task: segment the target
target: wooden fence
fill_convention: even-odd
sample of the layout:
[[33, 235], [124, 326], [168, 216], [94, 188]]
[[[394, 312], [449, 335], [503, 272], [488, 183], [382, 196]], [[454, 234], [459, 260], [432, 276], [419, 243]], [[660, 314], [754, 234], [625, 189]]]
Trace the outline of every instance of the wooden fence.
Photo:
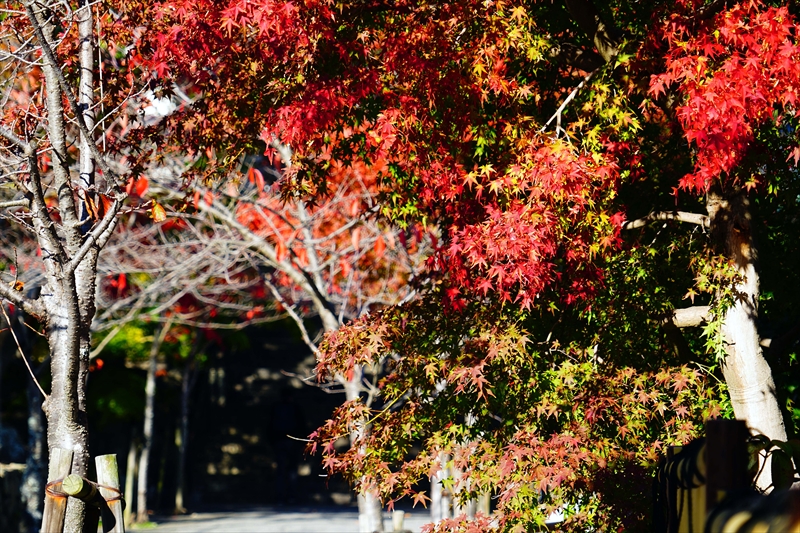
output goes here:
[[120, 489], [116, 455], [103, 455], [95, 458], [98, 481], [94, 482], [70, 473], [73, 456], [73, 451], [56, 448], [51, 454], [47, 485], [45, 491], [45, 501], [41, 533], [63, 533], [68, 498], [76, 498], [86, 503], [86, 514], [84, 531], [97, 531], [101, 520], [103, 533], [124, 533], [123, 509], [124, 503]]
[[752, 475], [748, 473], [748, 430], [741, 420], [708, 420], [706, 427], [706, 437], [695, 441], [684, 447], [674, 447], [669, 450], [657, 473], [654, 490], [654, 530], [658, 533], [800, 533], [800, 490], [774, 490], [767, 496], [754, 491]]

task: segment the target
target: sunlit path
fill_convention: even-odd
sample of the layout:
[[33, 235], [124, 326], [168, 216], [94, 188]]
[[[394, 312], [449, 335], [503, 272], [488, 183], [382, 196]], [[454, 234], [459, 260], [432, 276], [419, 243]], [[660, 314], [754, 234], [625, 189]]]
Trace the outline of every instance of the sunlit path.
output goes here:
[[[158, 533], [358, 533], [358, 518], [356, 509], [331, 507], [297, 507], [269, 507], [213, 512], [194, 513], [190, 515], [174, 517], [155, 518], [158, 527], [145, 529], [134, 529], [134, 531], [154, 531]], [[414, 533], [420, 532], [423, 525], [428, 522], [428, 512], [424, 509], [406, 511], [404, 529]], [[392, 531], [391, 515], [386, 513], [384, 524], [387, 531]]]

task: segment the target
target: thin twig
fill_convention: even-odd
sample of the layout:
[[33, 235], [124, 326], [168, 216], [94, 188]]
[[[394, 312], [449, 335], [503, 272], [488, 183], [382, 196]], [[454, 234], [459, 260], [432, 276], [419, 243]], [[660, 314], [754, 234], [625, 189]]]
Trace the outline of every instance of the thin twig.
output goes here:
[[562, 113], [571, 100], [573, 100], [577, 95], [579, 91], [593, 76], [598, 70], [594, 70], [587, 75], [573, 90], [559, 107], [555, 113], [545, 124], [539, 131], [539, 133], [544, 133], [553, 120], [559, 119], [558, 120], [557, 134], [560, 127], [560, 119]]
[[292, 305], [289, 304], [282, 296], [275, 286], [270, 281], [265, 278], [264, 281], [276, 300], [283, 305], [287, 312], [294, 320], [300, 330], [302, 338], [307, 346], [311, 349], [315, 356], [319, 356], [320, 353], [318, 348], [310, 338], [310, 337], [302, 319], [297, 313]]
[[0, 309], [9, 326], [9, 330], [15, 342], [19, 352], [34, 382], [46, 401], [49, 397], [43, 389], [35, 375], [23, 351], [10, 319], [4, 305], [0, 303]]
[[92, 359], [96, 358], [102, 351], [109, 342], [123, 329], [124, 323], [122, 323], [117, 325], [110, 333], [105, 336], [95, 349], [92, 350], [89, 357]]

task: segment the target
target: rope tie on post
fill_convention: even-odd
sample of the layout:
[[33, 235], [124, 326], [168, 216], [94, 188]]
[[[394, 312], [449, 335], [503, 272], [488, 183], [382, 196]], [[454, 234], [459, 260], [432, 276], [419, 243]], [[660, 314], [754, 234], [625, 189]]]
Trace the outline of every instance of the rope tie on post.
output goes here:
[[63, 477], [55, 480], [51, 481], [46, 484], [45, 489], [46, 494], [54, 498], [65, 498], [70, 495], [62, 490], [62, 484], [64, 480]]

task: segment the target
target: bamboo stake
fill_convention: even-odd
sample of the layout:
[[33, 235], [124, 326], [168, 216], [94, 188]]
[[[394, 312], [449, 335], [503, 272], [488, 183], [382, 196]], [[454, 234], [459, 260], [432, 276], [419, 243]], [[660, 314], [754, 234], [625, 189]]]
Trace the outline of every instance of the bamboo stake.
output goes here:
[[115, 454], [97, 456], [95, 459], [98, 481], [98, 487], [100, 494], [104, 499], [110, 512], [103, 514], [103, 533], [124, 533], [123, 506], [122, 494], [120, 490], [118, 468]]
[[53, 448], [50, 459], [48, 473], [48, 482], [46, 486], [42, 526], [41, 533], [62, 533], [64, 525], [67, 501], [67, 495], [62, 492], [62, 480], [69, 475], [72, 467], [73, 451], [59, 448]]
[[94, 483], [76, 474], [70, 474], [62, 481], [62, 490], [68, 495], [76, 498], [90, 505], [85, 505], [86, 516], [84, 520], [84, 531], [92, 532], [96, 532], [98, 528], [98, 523], [100, 516], [100, 510], [106, 506], [105, 502], [100, 495]]

